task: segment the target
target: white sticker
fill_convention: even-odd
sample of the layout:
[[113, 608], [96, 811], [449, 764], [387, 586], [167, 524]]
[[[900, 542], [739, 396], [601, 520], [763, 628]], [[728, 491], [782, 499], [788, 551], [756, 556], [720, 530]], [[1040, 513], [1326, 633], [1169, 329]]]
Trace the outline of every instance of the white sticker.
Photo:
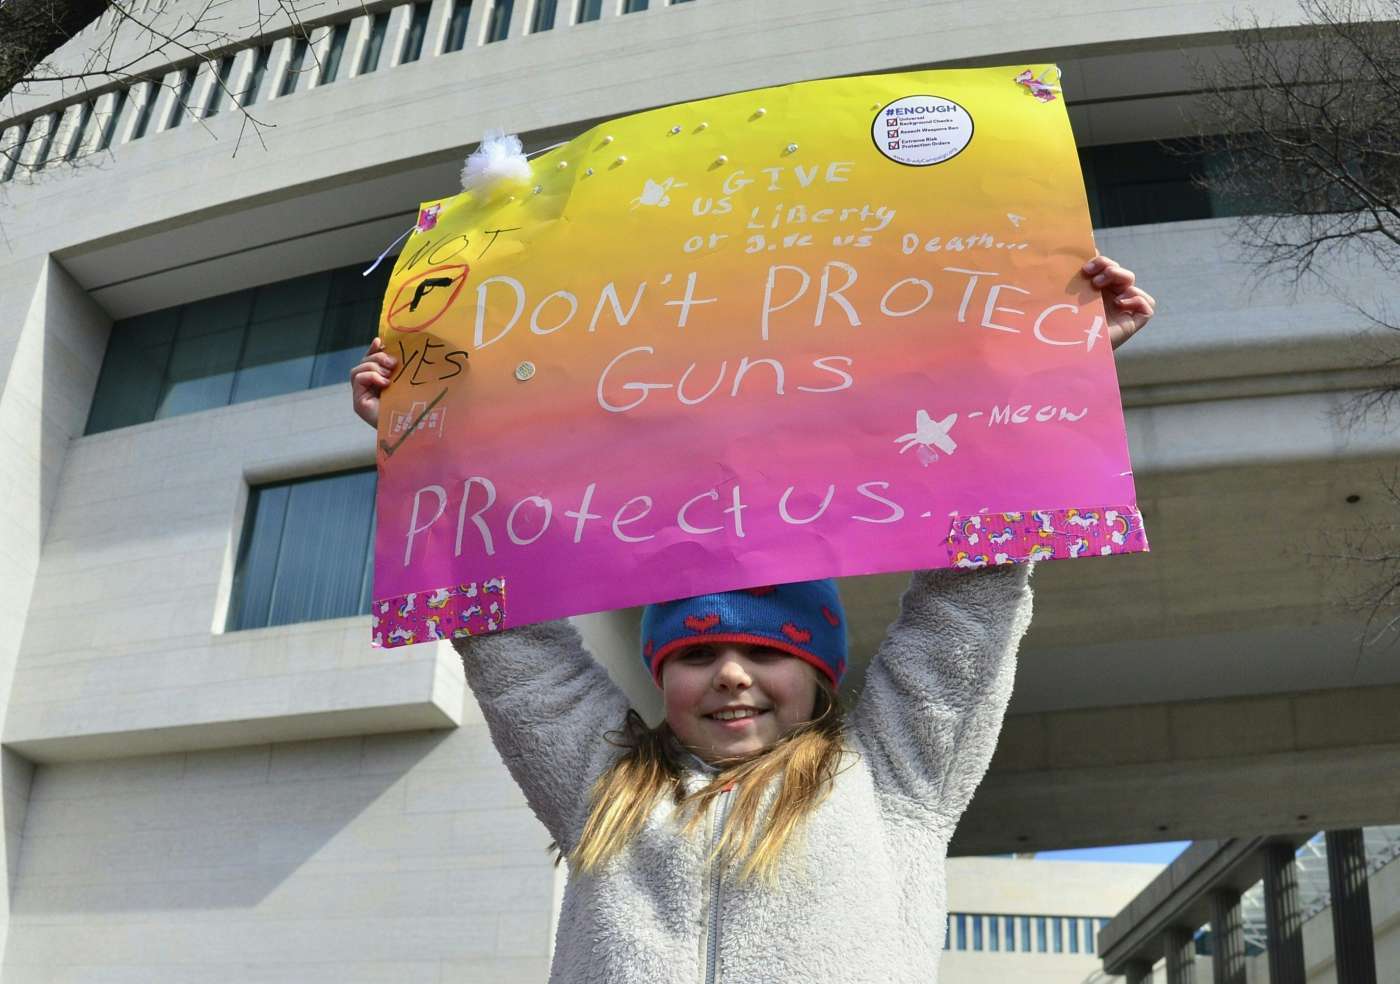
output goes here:
[[886, 105], [877, 113], [872, 125], [872, 138], [877, 148], [886, 157], [898, 163], [911, 166], [926, 166], [941, 163], [954, 157], [970, 143], [974, 131], [973, 119], [966, 109], [952, 100], [934, 95], [913, 95], [900, 98]]

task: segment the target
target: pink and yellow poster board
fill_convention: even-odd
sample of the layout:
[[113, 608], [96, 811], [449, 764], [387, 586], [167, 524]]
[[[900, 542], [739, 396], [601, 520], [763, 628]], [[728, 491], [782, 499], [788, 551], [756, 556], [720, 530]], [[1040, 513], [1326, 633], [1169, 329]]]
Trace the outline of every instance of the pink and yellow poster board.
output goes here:
[[373, 633], [379, 645], [405, 644], [712, 591], [820, 577], [1145, 551], [1103, 305], [1078, 270], [1095, 252], [1074, 142], [1050, 66], [907, 73], [809, 82], [683, 104], [607, 122], [532, 160], [528, 182], [427, 203], [395, 267], [382, 314], [381, 337], [402, 364], [381, 408]]

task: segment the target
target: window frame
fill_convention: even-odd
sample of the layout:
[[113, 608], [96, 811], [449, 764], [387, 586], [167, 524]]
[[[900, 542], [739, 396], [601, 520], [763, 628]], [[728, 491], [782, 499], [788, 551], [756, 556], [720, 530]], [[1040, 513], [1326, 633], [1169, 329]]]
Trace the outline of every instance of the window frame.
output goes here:
[[[246, 485], [237, 550], [235, 554], [227, 605], [220, 630], [225, 634], [285, 628], [317, 622], [359, 617], [369, 613], [371, 604], [375, 539], [375, 503], [377, 499], [377, 468], [372, 464]], [[373, 476], [374, 491], [370, 498], [369, 529], [363, 563], [359, 576], [357, 611], [349, 613], [279, 621], [269, 621], [277, 603], [276, 581], [280, 571], [274, 569], [274, 584], [268, 591], [267, 610], [258, 624], [238, 624], [248, 588], [246, 564], [253, 542], [262, 494], [283, 489], [288, 490], [288, 501], [283, 507], [277, 539], [277, 569], [281, 565], [287, 536], [292, 490], [298, 487], [350, 478], [352, 476]]]

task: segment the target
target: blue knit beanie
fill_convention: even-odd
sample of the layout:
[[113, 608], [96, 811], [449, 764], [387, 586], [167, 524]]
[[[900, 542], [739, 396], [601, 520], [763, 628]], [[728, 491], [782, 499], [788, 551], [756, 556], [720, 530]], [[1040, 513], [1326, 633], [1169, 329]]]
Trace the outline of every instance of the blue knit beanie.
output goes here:
[[833, 580], [827, 579], [709, 594], [646, 606], [642, 622], [643, 661], [660, 687], [662, 662], [671, 654], [689, 645], [725, 643], [761, 646], [778, 650], [810, 663], [838, 686], [844, 676], [847, 663], [847, 646], [843, 609]]

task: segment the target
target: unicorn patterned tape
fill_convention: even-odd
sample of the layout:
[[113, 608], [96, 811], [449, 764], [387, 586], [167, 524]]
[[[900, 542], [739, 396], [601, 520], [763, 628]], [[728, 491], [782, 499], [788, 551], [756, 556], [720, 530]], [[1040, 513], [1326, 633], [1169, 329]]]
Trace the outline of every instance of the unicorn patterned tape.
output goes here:
[[504, 577], [494, 577], [484, 581], [452, 585], [430, 591], [414, 592], [391, 598], [376, 599], [371, 606], [372, 646], [390, 648], [417, 643], [461, 638], [498, 631], [506, 626], [506, 593]]
[[1020, 512], [985, 512], [952, 518], [946, 542], [950, 567], [970, 568], [1053, 559], [1062, 559], [1147, 551], [1148, 545], [1141, 515], [1134, 505], [1117, 505], [1092, 508], [1074, 508]]

